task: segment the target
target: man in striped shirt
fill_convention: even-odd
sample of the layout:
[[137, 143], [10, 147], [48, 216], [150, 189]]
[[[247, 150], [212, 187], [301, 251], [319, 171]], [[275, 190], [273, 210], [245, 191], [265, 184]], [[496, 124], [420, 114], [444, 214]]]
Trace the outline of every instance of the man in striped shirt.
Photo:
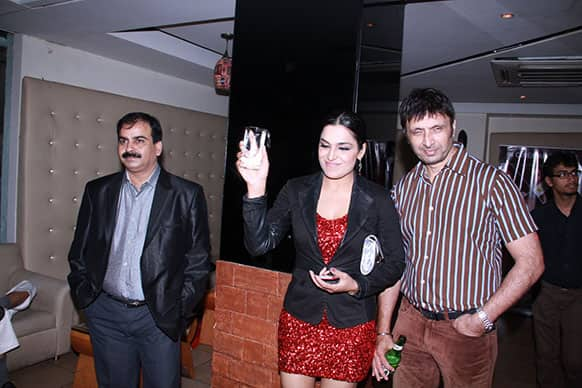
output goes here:
[[[373, 372], [377, 379], [387, 379], [389, 366], [383, 356], [392, 345], [391, 323], [400, 290], [403, 296], [393, 332], [395, 337], [405, 335], [407, 340], [398, 372], [394, 376], [394, 388], [438, 387], [441, 377], [445, 387], [491, 387], [497, 353], [497, 338], [493, 322], [528, 290], [543, 272], [543, 257], [535, 225], [517, 188], [509, 177], [501, 171], [469, 155], [461, 145], [455, 143], [455, 111], [447, 96], [435, 89], [415, 89], [401, 104], [399, 114], [408, 141], [420, 162], [396, 184], [392, 193], [396, 208], [399, 213], [407, 265], [401, 282], [383, 292], [379, 297], [378, 336]], [[504, 244], [516, 263], [502, 281], [502, 244]]]

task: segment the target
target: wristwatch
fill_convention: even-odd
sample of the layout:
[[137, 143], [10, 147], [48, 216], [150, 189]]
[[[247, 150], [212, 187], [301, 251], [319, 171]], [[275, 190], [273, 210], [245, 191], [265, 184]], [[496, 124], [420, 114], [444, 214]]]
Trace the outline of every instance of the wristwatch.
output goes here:
[[489, 333], [495, 330], [495, 324], [491, 321], [486, 313], [486, 312], [479, 308], [478, 310], [477, 308], [477, 314], [481, 321], [483, 325], [485, 333]]

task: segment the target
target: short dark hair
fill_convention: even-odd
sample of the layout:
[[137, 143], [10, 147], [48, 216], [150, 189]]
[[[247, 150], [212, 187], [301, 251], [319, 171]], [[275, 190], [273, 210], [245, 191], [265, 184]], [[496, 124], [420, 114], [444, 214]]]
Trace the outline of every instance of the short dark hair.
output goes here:
[[441, 114], [448, 117], [452, 126], [455, 119], [455, 110], [450, 100], [442, 91], [432, 88], [426, 88], [422, 89], [418, 88], [412, 90], [410, 94], [401, 102], [399, 109], [400, 122], [403, 130], [406, 130], [407, 123], [414, 119], [418, 120], [424, 118], [427, 114], [431, 116]]
[[117, 135], [119, 136], [121, 128], [125, 126], [131, 127], [140, 121], [147, 123], [151, 128], [153, 143], [156, 143], [162, 140], [162, 128], [160, 123], [158, 119], [153, 116], [143, 112], [132, 112], [124, 115], [117, 123]]
[[357, 115], [356, 113], [348, 111], [343, 111], [339, 113], [335, 112], [330, 114], [324, 119], [323, 126], [324, 127], [327, 125], [341, 125], [345, 127], [350, 130], [353, 134], [357, 142], [360, 149], [361, 149], [367, 138], [366, 125], [362, 118]]
[[554, 168], [561, 164], [567, 167], [571, 167], [578, 168], [578, 161], [575, 153], [566, 151], [556, 151], [551, 153], [544, 163], [543, 168], [543, 177], [549, 177], [554, 175]]

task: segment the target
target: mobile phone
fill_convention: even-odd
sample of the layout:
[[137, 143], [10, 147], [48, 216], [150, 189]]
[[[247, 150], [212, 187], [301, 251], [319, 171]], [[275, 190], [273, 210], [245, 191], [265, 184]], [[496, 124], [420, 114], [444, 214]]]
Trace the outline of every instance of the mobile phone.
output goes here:
[[331, 284], [335, 284], [339, 282], [339, 278], [334, 276], [332, 273], [329, 273], [325, 275], [321, 275], [320, 278], [327, 283]]

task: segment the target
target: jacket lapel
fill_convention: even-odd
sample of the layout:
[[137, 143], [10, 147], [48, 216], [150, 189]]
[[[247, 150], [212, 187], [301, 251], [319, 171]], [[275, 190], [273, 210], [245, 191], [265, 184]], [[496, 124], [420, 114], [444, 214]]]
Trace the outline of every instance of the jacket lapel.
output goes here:
[[299, 202], [302, 206], [301, 210], [302, 218], [306, 226], [308, 233], [313, 236], [312, 240], [318, 252], [319, 250], [317, 239], [318, 238], [317, 233], [316, 220], [317, 202], [320, 194], [322, 179], [321, 173], [313, 176], [313, 179], [307, 181], [303, 189], [298, 194]]
[[336, 255], [341, 251], [342, 247], [347, 246], [357, 233], [365, 224], [370, 213], [373, 200], [366, 192], [362, 190], [360, 182], [362, 178], [357, 175], [353, 187], [350, 202], [347, 230]]
[[[104, 193], [103, 204], [102, 210], [106, 213], [103, 219], [108, 221], [105, 224], [104, 233], [110, 246], [112, 241], [116, 223], [120, 192], [125, 172], [121, 171], [116, 178], [117, 179], [112, 180], [111, 184], [105, 187]], [[113, 206], [107, 206], [107, 204], [113, 204]], [[109, 246], [106, 251], [109, 252]]]
[[169, 214], [164, 211], [170, 196], [171, 190], [171, 185], [168, 173], [163, 169], [161, 169], [153, 199], [144, 245], [144, 250], [145, 250], [159, 229], [161, 222], [161, 218], [163, 214]]

